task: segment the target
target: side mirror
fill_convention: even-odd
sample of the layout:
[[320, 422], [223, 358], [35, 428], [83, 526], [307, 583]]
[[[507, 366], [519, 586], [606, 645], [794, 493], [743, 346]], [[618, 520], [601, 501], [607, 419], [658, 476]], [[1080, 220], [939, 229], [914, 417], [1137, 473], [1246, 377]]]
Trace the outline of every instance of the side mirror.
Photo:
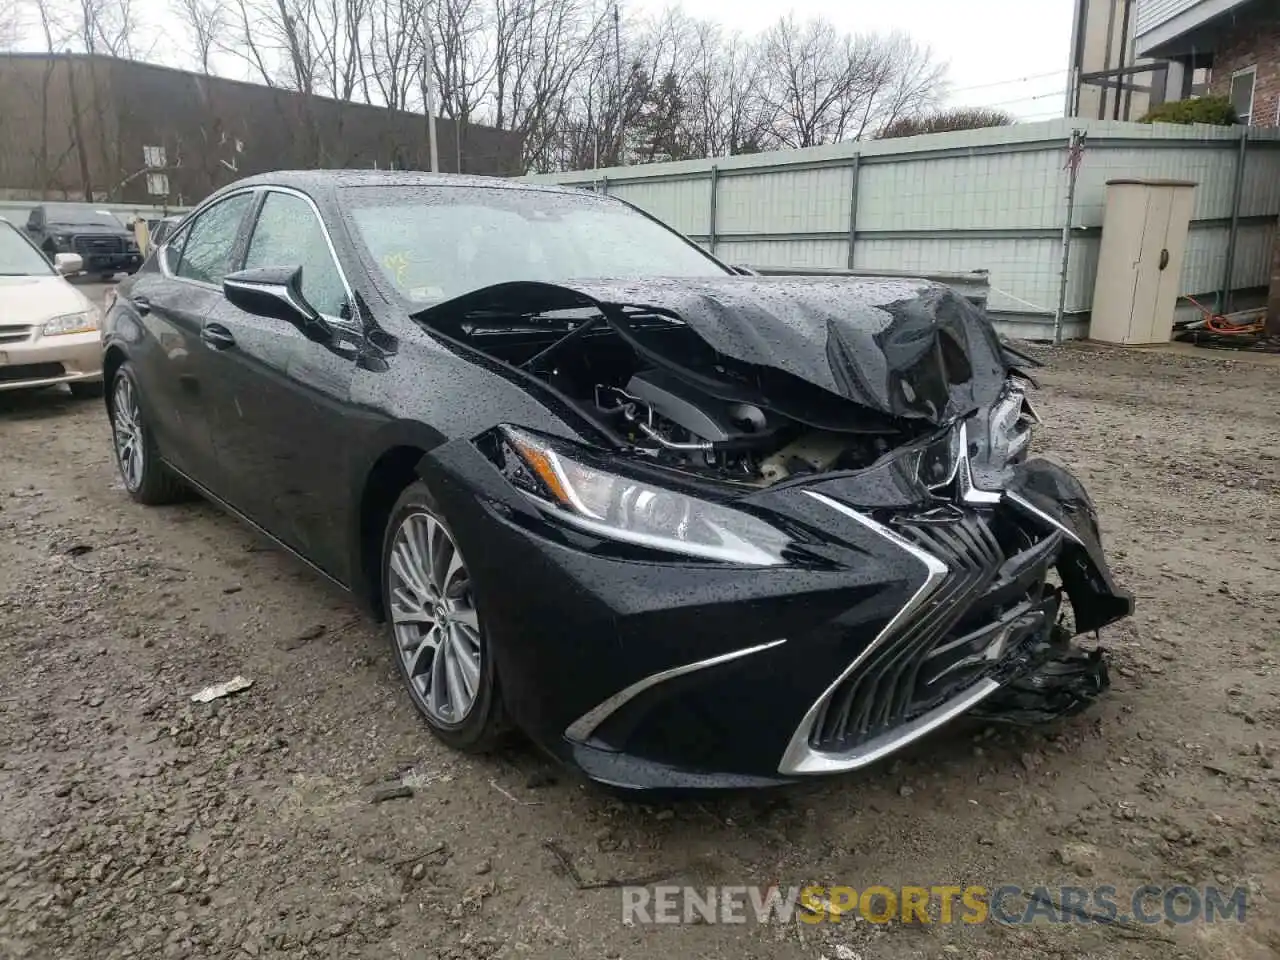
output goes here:
[[72, 253], [56, 253], [54, 260], [55, 271], [65, 277], [83, 272], [83, 260], [80, 254]]
[[309, 339], [321, 343], [331, 342], [333, 335], [332, 328], [307, 301], [301, 291], [302, 266], [268, 266], [239, 271], [226, 276], [223, 281], [223, 291], [229, 302], [243, 311], [257, 316], [285, 321], [296, 327]]

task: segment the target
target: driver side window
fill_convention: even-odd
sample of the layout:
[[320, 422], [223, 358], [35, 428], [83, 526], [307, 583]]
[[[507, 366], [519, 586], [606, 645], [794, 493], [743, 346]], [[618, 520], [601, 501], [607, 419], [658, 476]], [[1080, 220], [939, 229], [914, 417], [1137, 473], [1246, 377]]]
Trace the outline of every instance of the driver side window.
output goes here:
[[272, 191], [267, 194], [252, 234], [244, 264], [245, 269], [269, 266], [302, 266], [301, 289], [308, 302], [320, 313], [332, 317], [343, 317], [346, 303], [346, 290], [319, 220], [308, 202], [296, 195]]

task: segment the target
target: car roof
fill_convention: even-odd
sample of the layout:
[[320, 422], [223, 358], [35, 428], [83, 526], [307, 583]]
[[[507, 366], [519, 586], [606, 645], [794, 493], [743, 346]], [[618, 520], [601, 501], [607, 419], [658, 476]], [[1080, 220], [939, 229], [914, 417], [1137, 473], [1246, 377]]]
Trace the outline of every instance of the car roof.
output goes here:
[[355, 187], [432, 187], [488, 188], [577, 195], [582, 193], [581, 189], [519, 181], [500, 177], [433, 173], [416, 171], [330, 170], [282, 170], [255, 175], [235, 182], [223, 190], [251, 186], [275, 186], [290, 187], [312, 195], [331, 197], [338, 188]]

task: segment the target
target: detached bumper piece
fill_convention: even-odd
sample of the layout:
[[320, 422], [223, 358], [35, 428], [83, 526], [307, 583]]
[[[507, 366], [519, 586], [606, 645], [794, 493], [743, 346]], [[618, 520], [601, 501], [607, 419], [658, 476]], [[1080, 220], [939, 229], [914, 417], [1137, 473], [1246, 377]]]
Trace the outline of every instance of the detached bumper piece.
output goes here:
[[983, 719], [1020, 725], [1033, 725], [1045, 723], [1082, 712], [1111, 686], [1106, 655], [1102, 649], [1085, 651], [1068, 642], [1047, 652], [1047, 657], [1033, 672], [1016, 678], [973, 709], [972, 715]]

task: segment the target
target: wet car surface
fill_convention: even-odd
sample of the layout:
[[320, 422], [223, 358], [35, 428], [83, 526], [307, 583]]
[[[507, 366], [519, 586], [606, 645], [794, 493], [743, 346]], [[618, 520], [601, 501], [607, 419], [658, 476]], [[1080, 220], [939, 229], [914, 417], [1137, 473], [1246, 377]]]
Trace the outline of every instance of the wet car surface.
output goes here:
[[1000, 343], [981, 312], [947, 287], [914, 281], [740, 276], [641, 213], [604, 197], [469, 178], [337, 173], [270, 175], [235, 184], [213, 197], [120, 289], [104, 330], [109, 409], [125, 488], [140, 502], [165, 503], [190, 485], [261, 529], [382, 615], [410, 698], [439, 739], [461, 750], [487, 750], [512, 722], [548, 751], [610, 786], [636, 789], [767, 785], [870, 765], [970, 710], [1035, 721], [1083, 709], [1108, 685], [1105, 662], [1072, 641], [1129, 615], [1133, 602], [1108, 570], [1092, 500], [1067, 470], [1032, 456], [1031, 361]]

